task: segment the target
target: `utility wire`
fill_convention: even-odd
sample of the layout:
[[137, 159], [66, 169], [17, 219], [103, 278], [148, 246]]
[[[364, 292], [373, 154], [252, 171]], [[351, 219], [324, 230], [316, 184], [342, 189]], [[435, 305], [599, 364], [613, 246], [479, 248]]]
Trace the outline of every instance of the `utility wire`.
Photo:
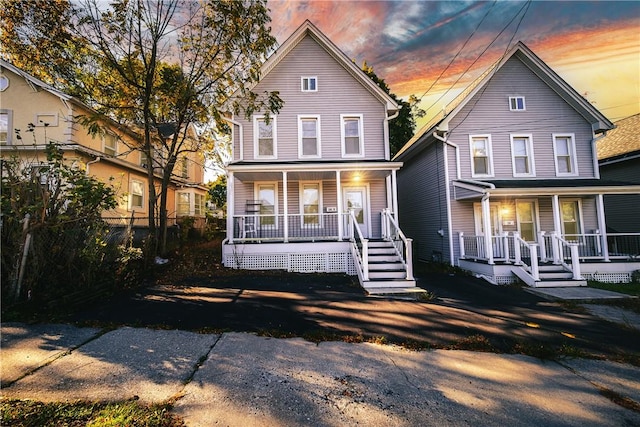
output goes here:
[[420, 102], [425, 95], [431, 90], [453, 63], [462, 52], [468, 43], [475, 34], [497, 2], [497, 0], [494, 1], [481, 20], [472, 32], [458, 51], [455, 55], [447, 65], [440, 73], [438, 77], [434, 80], [430, 86], [418, 99]]

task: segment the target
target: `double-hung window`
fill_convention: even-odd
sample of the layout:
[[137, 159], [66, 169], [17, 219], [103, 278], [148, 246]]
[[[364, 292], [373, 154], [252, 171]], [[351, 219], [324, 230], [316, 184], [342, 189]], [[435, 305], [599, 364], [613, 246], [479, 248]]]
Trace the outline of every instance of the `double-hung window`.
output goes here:
[[580, 204], [579, 200], [561, 200], [560, 202], [562, 229], [563, 236], [565, 240], [572, 241], [578, 240], [582, 231], [580, 212]]
[[277, 183], [256, 183], [256, 200], [259, 200], [260, 204], [259, 217], [259, 223], [261, 228], [277, 228]]
[[302, 224], [303, 227], [321, 227], [321, 220], [320, 213], [322, 209], [321, 199], [322, 187], [320, 182], [303, 182], [301, 184], [300, 191], [301, 209], [303, 213]]
[[144, 182], [137, 180], [132, 180], [130, 184], [130, 209], [143, 209], [144, 199]]
[[277, 150], [277, 141], [276, 137], [277, 133], [277, 125], [276, 116], [271, 116], [268, 121], [267, 118], [263, 116], [254, 116], [254, 157], [257, 159], [275, 159]]
[[187, 192], [179, 192], [178, 195], [177, 213], [181, 216], [185, 216], [190, 215], [191, 211], [191, 202], [190, 198], [191, 194]]
[[194, 215], [199, 216], [204, 215], [205, 213], [205, 198], [206, 197], [201, 194], [194, 194]]
[[316, 158], [320, 157], [320, 116], [298, 116], [299, 146], [299, 158]]
[[512, 157], [513, 177], [531, 176], [535, 176], [534, 159], [533, 154], [532, 135], [511, 135], [511, 147]]
[[117, 156], [117, 139], [115, 135], [107, 132], [102, 135], [103, 145], [103, 150], [105, 154], [113, 156]]
[[5, 109], [0, 109], [0, 145], [10, 145], [12, 140], [12, 111]]
[[472, 135], [470, 138], [470, 143], [472, 175], [474, 177], [484, 177], [493, 176], [492, 150], [491, 147], [491, 139], [490, 135]]
[[574, 138], [574, 134], [553, 134], [554, 151], [556, 172], [556, 176], [573, 176], [578, 175]]
[[362, 115], [341, 115], [341, 124], [342, 153], [343, 157], [364, 157], [363, 130], [363, 119]]
[[302, 92], [317, 92], [318, 89], [317, 84], [317, 77], [315, 76], [306, 76], [301, 78], [301, 88]]

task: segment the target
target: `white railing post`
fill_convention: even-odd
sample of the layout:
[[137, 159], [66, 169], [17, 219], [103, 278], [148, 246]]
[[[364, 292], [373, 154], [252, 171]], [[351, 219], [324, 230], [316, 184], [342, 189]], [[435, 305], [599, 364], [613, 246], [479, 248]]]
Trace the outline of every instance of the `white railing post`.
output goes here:
[[413, 272], [412, 251], [412, 243], [413, 239], [409, 238], [407, 238], [406, 251], [406, 266], [407, 280], [414, 280]]
[[347, 227], [349, 235], [349, 237], [351, 241], [355, 240], [354, 228], [353, 219], [352, 221], [353, 215], [353, 209], [349, 209], [348, 212], [348, 222]]
[[556, 232], [555, 230], [551, 232], [552, 241], [551, 239], [552, 244], [553, 264], [558, 265], [562, 264], [561, 256], [561, 252], [560, 243], [558, 238], [557, 231]]
[[503, 232], [503, 240], [504, 254], [506, 262], [506, 263], [510, 263], [510, 254], [508, 236], [508, 232]]
[[387, 210], [386, 208], [382, 210], [381, 215], [381, 228], [382, 238], [387, 240], [390, 236], [390, 228], [388, 214], [389, 216], [388, 208]]
[[538, 243], [540, 250], [540, 260], [544, 262], [546, 262], [548, 258], [547, 257], [547, 251], [545, 239], [545, 231], [540, 231], [538, 234]]
[[465, 257], [464, 235], [464, 233], [462, 232], [458, 232], [459, 236], [460, 254], [460, 258], [464, 259]]
[[521, 253], [521, 248], [519, 238], [519, 233], [516, 231], [513, 232], [514, 240], [514, 255], [515, 263], [516, 265], [520, 265], [522, 264]]
[[579, 255], [579, 249], [577, 243], [569, 243], [570, 250], [571, 254], [571, 258], [573, 277], [574, 280], [582, 280], [581, 273]]
[[362, 239], [362, 260], [363, 266], [362, 264], [363, 274], [363, 281], [368, 281], [369, 279], [368, 258], [368, 239]]
[[540, 280], [539, 273], [538, 259], [537, 250], [537, 246], [538, 245], [534, 244], [529, 245], [529, 246], [531, 261], [530, 268], [531, 266], [531, 274], [533, 278], [536, 282]]

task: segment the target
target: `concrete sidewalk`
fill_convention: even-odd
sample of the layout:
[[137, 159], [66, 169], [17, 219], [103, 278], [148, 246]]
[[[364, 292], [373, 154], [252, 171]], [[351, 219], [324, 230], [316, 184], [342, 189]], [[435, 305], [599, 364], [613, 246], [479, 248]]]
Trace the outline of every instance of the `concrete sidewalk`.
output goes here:
[[415, 352], [392, 346], [330, 342], [316, 344], [299, 339], [272, 339], [243, 333], [201, 334], [176, 330], [156, 330], [125, 327], [109, 331], [60, 325], [28, 325], [3, 323], [0, 349], [2, 397], [51, 401], [139, 399], [145, 403], [175, 400], [174, 411], [190, 426], [209, 426], [215, 424], [234, 426], [332, 426], [355, 425], [381, 426], [468, 425], [499, 426], [508, 425], [605, 426], [640, 425], [640, 413], [617, 405], [602, 395], [615, 394], [640, 403], [640, 368], [612, 362], [575, 359], [558, 362], [544, 361], [525, 356], [442, 350]]

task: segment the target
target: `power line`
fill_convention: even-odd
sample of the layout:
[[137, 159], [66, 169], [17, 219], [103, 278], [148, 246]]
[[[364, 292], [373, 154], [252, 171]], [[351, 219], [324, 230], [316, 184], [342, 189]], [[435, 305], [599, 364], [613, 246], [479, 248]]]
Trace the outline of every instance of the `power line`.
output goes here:
[[448, 64], [441, 72], [438, 77], [434, 80], [430, 87], [418, 98], [418, 101], [421, 101], [424, 96], [431, 90], [453, 63], [461, 53], [482, 24], [492, 9], [496, 5], [497, 0], [495, 0], [485, 14], [481, 20], [475, 28], [455, 55]]

